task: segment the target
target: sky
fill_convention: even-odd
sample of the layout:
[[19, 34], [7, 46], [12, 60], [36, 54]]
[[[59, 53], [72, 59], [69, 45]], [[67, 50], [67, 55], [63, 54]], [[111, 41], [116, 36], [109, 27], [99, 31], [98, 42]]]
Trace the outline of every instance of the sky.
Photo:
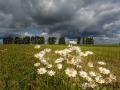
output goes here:
[[[25, 27], [26, 28], [33, 26], [38, 28], [38, 31], [41, 31], [46, 32], [50, 34], [57, 33], [64, 36], [72, 38], [80, 36], [91, 36], [95, 37], [97, 43], [119, 43], [120, 41], [120, 0], [0, 0], [0, 36], [2, 36], [12, 32], [24, 32]], [[28, 28], [26, 32], [32, 32]]]

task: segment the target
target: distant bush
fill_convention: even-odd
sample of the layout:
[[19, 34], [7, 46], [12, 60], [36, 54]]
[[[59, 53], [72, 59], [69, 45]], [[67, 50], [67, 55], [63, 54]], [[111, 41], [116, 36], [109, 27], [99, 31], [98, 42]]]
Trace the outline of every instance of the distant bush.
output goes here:
[[13, 44], [14, 43], [14, 39], [11, 37], [7, 37], [3, 39], [3, 43], [6, 44]]
[[59, 42], [57, 43], [62, 44], [66, 44], [65, 39], [64, 37], [60, 37], [59, 40]]
[[31, 44], [36, 44], [36, 39], [33, 35], [31, 38]]
[[93, 37], [83, 37], [82, 40], [82, 44], [88, 44], [86, 45], [94, 44], [94, 40]]
[[26, 44], [30, 44], [30, 37], [27, 36], [23, 38], [23, 43]]
[[[34, 44], [45, 44], [45, 38], [43, 37], [37, 36], [33, 36], [31, 37], [27, 36], [23, 38], [19, 37], [12, 38], [14, 37], [9, 37], [3, 38], [3, 43], [6, 44], [31, 44], [29, 43]], [[90, 45], [94, 44], [94, 38], [92, 37], [78, 37], [77, 40], [77, 42], [75, 43], [80, 44], [86, 45], [85, 44], [89, 45], [92, 44]], [[48, 44], [55, 44], [57, 39], [56, 37], [49, 37], [48, 40]], [[66, 44], [66, 42], [65, 38], [61, 36], [58, 41], [58, 44]]]
[[45, 44], [45, 38], [43, 37], [38, 37], [38, 44]]
[[34, 36], [36, 37], [31, 37], [31, 43], [34, 44], [44, 44], [45, 42], [45, 38], [44, 37]]
[[77, 44], [81, 44], [81, 37], [78, 37], [77, 40]]
[[86, 44], [91, 44], [91, 39], [87, 37], [86, 40]]
[[92, 36], [91, 40], [91, 44], [94, 44], [94, 38]]
[[16, 44], [23, 44], [23, 42], [22, 38], [18, 37], [15, 37], [14, 42]]
[[56, 42], [56, 37], [49, 37], [48, 40], [48, 44], [55, 44]]
[[86, 44], [86, 38], [83, 37], [82, 40], [82, 44]]
[[86, 44], [94, 44], [94, 39], [91, 37], [90, 37], [86, 39]]

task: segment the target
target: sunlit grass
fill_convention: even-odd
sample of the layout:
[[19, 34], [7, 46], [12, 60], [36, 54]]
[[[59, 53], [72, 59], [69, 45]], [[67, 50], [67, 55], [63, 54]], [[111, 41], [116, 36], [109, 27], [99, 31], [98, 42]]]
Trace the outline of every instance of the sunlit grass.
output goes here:
[[[35, 71], [35, 69], [33, 65], [37, 60], [38, 59], [34, 58], [34, 54], [37, 53], [45, 48], [52, 48], [53, 50], [62, 49], [63, 49], [67, 46], [61, 45], [63, 46], [57, 45], [42, 45], [40, 49], [36, 50], [35, 48], [34, 50], [34, 45], [1, 45], [0, 48], [0, 90], [6, 90], [4, 89], [13, 90], [20, 90], [18, 89], [24, 90], [28, 90], [31, 88], [35, 89], [36, 90], [70, 90], [70, 88], [72, 87], [72, 89], [71, 90], [76, 90], [79, 88], [75, 88], [72, 82], [67, 82], [67, 84], [62, 81], [61, 82], [61, 78], [68, 79], [64, 77], [66, 76], [60, 76], [59, 74], [56, 76], [52, 78], [46, 76], [44, 77], [38, 77], [34, 71]], [[117, 77], [117, 81], [120, 82], [120, 67], [119, 69], [120, 63], [120, 47], [118, 46], [81, 46], [82, 50], [89, 50], [94, 52], [95, 54], [91, 56], [84, 58], [90, 61], [102, 61], [100, 60], [107, 62], [107, 66]], [[50, 55], [51, 58], [55, 58], [57, 56], [53, 55]], [[57, 79], [52, 79], [55, 78]], [[68, 80], [69, 81], [69, 77]]]

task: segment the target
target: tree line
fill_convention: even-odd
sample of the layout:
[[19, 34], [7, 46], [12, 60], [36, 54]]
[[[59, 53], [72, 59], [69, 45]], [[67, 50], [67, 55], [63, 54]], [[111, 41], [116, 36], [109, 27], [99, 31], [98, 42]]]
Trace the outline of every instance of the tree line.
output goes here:
[[[16, 38], [11, 37], [7, 37], [3, 38], [3, 44], [45, 44], [46, 40], [45, 42], [45, 37], [36, 36], [30, 37], [27, 36], [22, 38], [20, 37], [14, 37]], [[76, 41], [77, 41], [77, 44], [94, 44], [94, 40], [93, 37], [78, 37]], [[56, 44], [57, 41], [57, 38], [55, 37], [48, 37], [47, 44]], [[62, 36], [58, 39], [58, 43], [57, 44], [66, 44], [66, 42], [65, 37], [62, 37]]]

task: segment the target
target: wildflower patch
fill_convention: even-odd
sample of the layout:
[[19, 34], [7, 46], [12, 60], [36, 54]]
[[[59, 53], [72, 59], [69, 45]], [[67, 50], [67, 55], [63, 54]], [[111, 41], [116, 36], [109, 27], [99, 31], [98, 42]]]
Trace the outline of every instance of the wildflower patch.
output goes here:
[[[48, 75], [48, 77], [54, 77], [58, 75], [65, 76], [65, 78], [69, 78], [72, 82], [75, 82], [72, 84], [75, 84], [79, 86], [79, 88], [86, 89], [96, 89], [102, 86], [106, 86], [110, 84], [112, 84], [116, 82], [116, 76], [113, 74], [112, 73], [110, 69], [106, 68], [107, 67], [105, 62], [101, 61], [96, 61], [98, 62], [92, 61], [86, 61], [85, 58], [89, 56], [95, 54], [91, 51], [85, 51], [83, 52], [80, 47], [76, 46], [69, 45], [68, 47], [62, 50], [55, 50], [55, 51], [49, 48], [47, 48], [41, 51], [33, 56], [39, 60], [33, 65], [36, 67], [37, 74], [40, 75]], [[49, 57], [49, 55], [54, 55], [53, 58]], [[35, 48], [40, 48], [40, 46], [36, 46]], [[65, 82], [64, 78], [63, 81]]]

